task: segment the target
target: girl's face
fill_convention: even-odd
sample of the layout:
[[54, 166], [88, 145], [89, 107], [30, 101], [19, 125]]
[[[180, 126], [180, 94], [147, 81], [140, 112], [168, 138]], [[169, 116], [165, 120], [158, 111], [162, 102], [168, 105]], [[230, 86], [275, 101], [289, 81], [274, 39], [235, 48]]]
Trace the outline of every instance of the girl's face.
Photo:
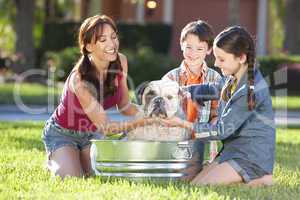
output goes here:
[[239, 71], [241, 71], [242, 64], [245, 62], [244, 55], [240, 57], [237, 57], [233, 54], [225, 52], [225, 51], [218, 47], [214, 45], [213, 47], [213, 51], [215, 58], [215, 66], [219, 67], [221, 69], [222, 73], [224, 76], [233, 75], [235, 76]]
[[210, 54], [211, 50], [208, 47], [208, 46], [207, 42], [203, 41], [200, 41], [198, 37], [194, 34], [187, 34], [186, 38], [185, 39], [181, 44], [181, 48], [183, 52], [183, 55], [185, 63], [189, 66], [197, 66], [197, 65], [201, 66], [206, 56], [206, 55]]
[[101, 61], [110, 62], [116, 60], [118, 55], [119, 45], [119, 41], [116, 32], [114, 31], [110, 25], [106, 24], [103, 25], [102, 33], [96, 37], [97, 39], [96, 43], [93, 41], [86, 46], [88, 51], [91, 52], [92, 60], [98, 62], [96, 61]]

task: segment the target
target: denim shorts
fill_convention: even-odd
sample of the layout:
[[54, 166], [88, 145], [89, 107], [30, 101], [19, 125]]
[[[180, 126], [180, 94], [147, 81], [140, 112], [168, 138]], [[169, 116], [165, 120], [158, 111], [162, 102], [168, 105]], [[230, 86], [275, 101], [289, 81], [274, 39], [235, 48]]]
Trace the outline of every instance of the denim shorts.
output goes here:
[[226, 161], [227, 162], [231, 165], [234, 169], [242, 178], [245, 183], [247, 183], [255, 179], [260, 178], [263, 176], [269, 174], [266, 172], [258, 166], [249, 162], [249, 161], [241, 159], [231, 159]]
[[43, 132], [42, 139], [45, 145], [46, 150], [49, 156], [55, 151], [60, 148], [66, 146], [71, 146], [80, 151], [90, 146], [91, 143], [90, 140], [96, 137], [95, 136], [92, 132], [83, 132], [66, 129], [62, 127], [53, 120], [55, 119], [50, 118], [46, 123]]

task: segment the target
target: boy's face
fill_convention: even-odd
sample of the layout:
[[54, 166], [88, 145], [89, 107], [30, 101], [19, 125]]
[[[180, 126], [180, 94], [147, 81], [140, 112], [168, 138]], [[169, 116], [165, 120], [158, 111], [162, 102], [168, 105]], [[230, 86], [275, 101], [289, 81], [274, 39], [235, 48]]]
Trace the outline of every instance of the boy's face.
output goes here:
[[209, 55], [211, 51], [211, 49], [209, 49], [207, 42], [203, 41], [200, 41], [198, 36], [194, 34], [188, 34], [185, 39], [181, 44], [181, 48], [183, 52], [183, 55], [185, 63], [189, 66], [197, 66], [197, 65], [201, 66], [207, 54], [208, 55]]

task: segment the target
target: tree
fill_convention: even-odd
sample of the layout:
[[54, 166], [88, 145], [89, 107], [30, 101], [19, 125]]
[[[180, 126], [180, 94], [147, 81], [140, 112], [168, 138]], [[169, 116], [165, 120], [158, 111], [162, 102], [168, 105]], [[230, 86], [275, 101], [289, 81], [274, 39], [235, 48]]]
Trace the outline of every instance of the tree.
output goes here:
[[35, 53], [33, 33], [34, 20], [34, 16], [35, 0], [16, 0], [14, 1], [16, 8], [16, 12], [15, 27], [16, 37], [15, 50], [17, 59], [15, 65], [13, 66], [13, 70], [18, 73], [24, 72], [35, 67]]
[[300, 1], [298, 0], [286, 0], [286, 5], [285, 20], [284, 18], [285, 24], [285, 33], [284, 48], [288, 53], [295, 54], [300, 54], [300, 25], [299, 21], [300, 17], [300, 13], [298, 9], [300, 8]]

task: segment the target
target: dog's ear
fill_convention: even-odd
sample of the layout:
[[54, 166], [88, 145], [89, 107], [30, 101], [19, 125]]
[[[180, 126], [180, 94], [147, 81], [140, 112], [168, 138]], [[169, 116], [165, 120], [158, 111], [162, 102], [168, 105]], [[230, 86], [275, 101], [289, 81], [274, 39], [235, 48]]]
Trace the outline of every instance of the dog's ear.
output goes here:
[[142, 103], [142, 97], [146, 87], [148, 87], [148, 86], [150, 82], [148, 81], [146, 81], [137, 86], [137, 88], [135, 90], [135, 94], [137, 102], [137, 104], [141, 105]]

